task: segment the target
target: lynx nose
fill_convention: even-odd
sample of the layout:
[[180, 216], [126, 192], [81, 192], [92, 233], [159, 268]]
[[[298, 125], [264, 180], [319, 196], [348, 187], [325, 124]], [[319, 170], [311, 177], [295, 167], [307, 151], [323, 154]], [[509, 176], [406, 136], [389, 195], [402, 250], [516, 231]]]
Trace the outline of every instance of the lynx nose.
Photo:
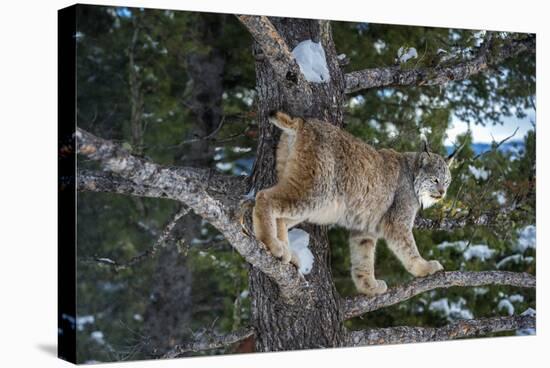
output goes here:
[[443, 196], [445, 193], [445, 189], [441, 188], [438, 188], [438, 191], [441, 196]]

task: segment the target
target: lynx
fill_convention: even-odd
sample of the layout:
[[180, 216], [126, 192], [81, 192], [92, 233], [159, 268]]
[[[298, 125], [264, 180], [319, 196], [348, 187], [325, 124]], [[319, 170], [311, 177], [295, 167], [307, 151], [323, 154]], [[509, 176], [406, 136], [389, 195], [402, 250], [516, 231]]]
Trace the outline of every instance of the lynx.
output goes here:
[[314, 119], [293, 118], [282, 112], [278, 112], [270, 117], [270, 122], [283, 130], [278, 146], [276, 164], [277, 184], [257, 193], [253, 213], [253, 227], [256, 237], [265, 244], [271, 253], [286, 263], [297, 263], [288, 246], [288, 229], [303, 222], [321, 225], [335, 224], [350, 230], [349, 242], [351, 255], [351, 275], [358, 292], [372, 296], [384, 292], [388, 289], [385, 281], [376, 279], [374, 270], [376, 241], [383, 237], [391, 250], [409, 273], [417, 277], [432, 274], [444, 268], [437, 260], [426, 261], [418, 251], [412, 231], [414, 219], [419, 209], [429, 207], [443, 198], [451, 181], [450, 163], [440, 156], [429, 151], [400, 153], [390, 149], [376, 149], [341, 129], [325, 122]]

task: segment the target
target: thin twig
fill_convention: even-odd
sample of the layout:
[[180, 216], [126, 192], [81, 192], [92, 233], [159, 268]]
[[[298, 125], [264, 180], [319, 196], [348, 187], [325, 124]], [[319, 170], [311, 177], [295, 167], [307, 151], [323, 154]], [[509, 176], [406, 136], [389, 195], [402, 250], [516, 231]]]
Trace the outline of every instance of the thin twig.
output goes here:
[[175, 214], [171, 220], [165, 227], [163, 231], [152, 247], [133, 257], [126, 262], [119, 262], [106, 257], [95, 257], [91, 259], [99, 264], [103, 264], [112, 267], [116, 272], [130, 268], [141, 262], [147, 258], [152, 257], [156, 254], [159, 248], [166, 242], [175, 226], [180, 219], [189, 212], [189, 208], [184, 207]]

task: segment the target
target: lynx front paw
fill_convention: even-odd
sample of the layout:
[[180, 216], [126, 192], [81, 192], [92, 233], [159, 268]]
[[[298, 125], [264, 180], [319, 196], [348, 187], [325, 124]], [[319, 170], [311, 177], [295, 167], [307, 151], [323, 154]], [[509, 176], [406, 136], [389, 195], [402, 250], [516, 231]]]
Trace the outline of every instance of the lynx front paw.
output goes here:
[[371, 284], [363, 283], [356, 283], [356, 287], [359, 292], [368, 296], [372, 296], [376, 295], [381, 294], [387, 291], [387, 285], [385, 281], [381, 280], [375, 280], [375, 282]]
[[367, 276], [360, 272], [352, 272], [352, 278], [357, 290], [361, 293], [370, 296], [381, 294], [387, 291], [387, 285], [385, 281], [381, 280], [377, 280]]
[[290, 263], [292, 256], [288, 246], [284, 243], [276, 239], [272, 239], [272, 241], [264, 242], [267, 246], [267, 247], [274, 257], [279, 258], [284, 264]]
[[426, 261], [419, 263], [413, 267], [412, 272], [413, 275], [417, 277], [422, 277], [433, 274], [439, 271], [443, 270], [443, 266], [437, 261], [435, 260], [431, 260], [433, 261]]

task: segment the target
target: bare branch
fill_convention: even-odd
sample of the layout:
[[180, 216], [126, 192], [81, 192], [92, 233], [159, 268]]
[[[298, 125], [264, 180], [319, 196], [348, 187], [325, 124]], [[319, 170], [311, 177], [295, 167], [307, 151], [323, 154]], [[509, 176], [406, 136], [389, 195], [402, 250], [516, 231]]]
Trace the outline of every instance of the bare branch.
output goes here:
[[500, 64], [505, 60], [525, 52], [535, 54], [535, 40], [532, 36], [522, 40], [515, 40], [508, 44], [503, 46], [492, 55], [486, 52], [482, 52], [475, 58], [471, 60], [459, 63], [455, 65], [429, 68], [417, 68], [409, 70], [404, 70], [397, 66], [382, 68], [378, 68], [366, 69], [349, 73], [345, 75], [346, 85], [346, 93], [352, 93], [364, 89], [395, 86], [424, 86], [443, 85], [449, 82], [468, 79], [472, 76], [487, 70], [492, 66]]
[[534, 329], [536, 324], [536, 318], [533, 316], [518, 316], [496, 317], [489, 318], [458, 321], [439, 328], [421, 327], [412, 327], [406, 326], [374, 329], [370, 329], [359, 331], [350, 331], [348, 334], [348, 342], [349, 346], [355, 346], [410, 343], [451, 340], [455, 339], [479, 336], [498, 332], [511, 331], [530, 328]]
[[160, 247], [166, 242], [175, 226], [180, 219], [189, 212], [189, 209], [184, 207], [176, 213], [165, 227], [163, 231], [154, 244], [148, 249], [133, 257], [128, 262], [119, 262], [107, 257], [95, 257], [86, 261], [91, 261], [112, 267], [115, 272], [130, 268], [146, 259], [155, 255]]
[[193, 340], [181, 345], [176, 345], [168, 352], [163, 355], [162, 358], [175, 358], [187, 352], [195, 352], [220, 348], [227, 347], [254, 335], [254, 330], [251, 328], [243, 328], [225, 335], [217, 335], [213, 334], [209, 335], [204, 334], [198, 334]]
[[101, 163], [104, 169], [111, 171], [136, 185], [150, 187], [157, 191], [158, 197], [171, 198], [186, 204], [197, 214], [202, 217], [219, 230], [227, 240], [241, 255], [248, 262], [268, 276], [278, 285], [282, 297], [290, 303], [294, 302], [306, 296], [307, 284], [293, 265], [283, 263], [273, 257], [255, 238], [247, 236], [242, 230], [239, 216], [241, 195], [244, 191], [243, 180], [227, 177], [208, 170], [185, 168], [164, 167], [139, 157], [131, 155], [128, 151], [112, 142], [97, 137], [81, 129], [77, 129], [75, 136], [77, 143], [77, 152]]
[[451, 272], [440, 272], [433, 275], [421, 278], [417, 278], [404, 285], [397, 286], [380, 295], [372, 296], [364, 296], [364, 295], [349, 297], [344, 300], [343, 305], [345, 319], [350, 319], [359, 316], [368, 312], [396, 304], [407, 300], [419, 294], [435, 289], [462, 286], [475, 287], [489, 285], [504, 285], [517, 287], [536, 288], [536, 277], [527, 273], [522, 273], [502, 271], [484, 271], [480, 272], [458, 271]]
[[476, 160], [485, 155], [491, 152], [493, 152], [497, 150], [503, 144], [509, 140], [514, 137], [519, 130], [519, 127], [517, 127], [514, 132], [510, 135], [501, 140], [502, 141], [496, 142], [493, 138], [493, 145], [490, 149], [485, 151], [478, 154], [472, 158], [472, 161]]
[[212, 140], [219, 132], [223, 126], [225, 122], [225, 116], [222, 116], [218, 125], [212, 132], [207, 135], [203, 137], [197, 136], [191, 139], [186, 140], [179, 143], [177, 146], [182, 146], [188, 144], [195, 143], [193, 142]]
[[[277, 80], [285, 88], [285, 92], [289, 93], [291, 98], [296, 98], [299, 96], [302, 102], [311, 103], [312, 99], [312, 92], [310, 87], [304, 76], [301, 72], [297, 63], [288, 46], [269, 19], [265, 16], [236, 15], [240, 22], [246, 27], [260, 47], [265, 57], [274, 70]], [[288, 103], [292, 103], [292, 99], [288, 99]]]

